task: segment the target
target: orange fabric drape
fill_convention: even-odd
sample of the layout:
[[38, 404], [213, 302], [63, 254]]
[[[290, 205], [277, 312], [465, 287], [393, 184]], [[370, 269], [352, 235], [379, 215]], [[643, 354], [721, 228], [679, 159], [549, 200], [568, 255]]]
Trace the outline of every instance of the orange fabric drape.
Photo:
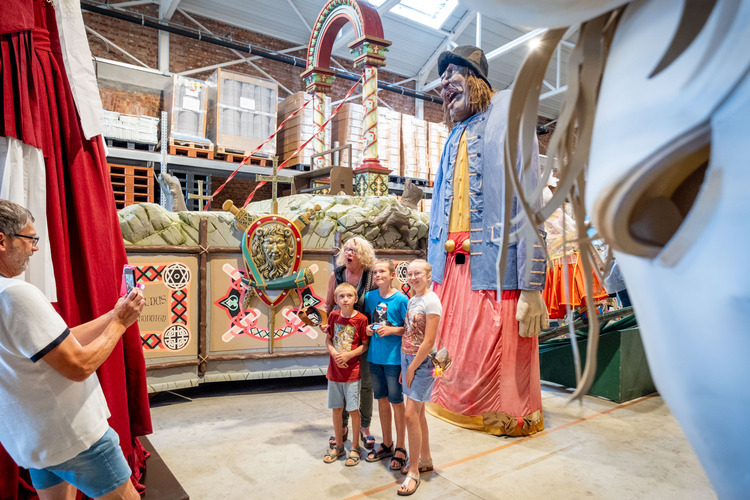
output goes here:
[[[550, 318], [557, 319], [565, 317], [567, 304], [574, 308], [585, 305], [585, 297], [586, 291], [584, 275], [578, 252], [564, 257], [554, 258], [549, 264], [547, 270], [546, 285], [543, 293], [543, 297], [548, 308]], [[593, 274], [593, 300], [600, 300], [608, 297], [608, 294], [600, 282], [596, 274]], [[567, 264], [569, 281], [568, 294], [565, 290], [564, 277], [564, 268]]]

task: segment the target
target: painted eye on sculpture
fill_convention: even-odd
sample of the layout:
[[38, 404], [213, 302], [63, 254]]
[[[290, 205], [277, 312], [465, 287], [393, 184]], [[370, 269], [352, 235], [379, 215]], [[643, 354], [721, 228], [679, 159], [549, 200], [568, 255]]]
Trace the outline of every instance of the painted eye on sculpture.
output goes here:
[[677, 232], [693, 207], [701, 190], [709, 162], [711, 147], [709, 125], [704, 125], [673, 142], [668, 149], [658, 156], [649, 158], [640, 165], [630, 170], [628, 174], [598, 196], [592, 216], [595, 225], [615, 249], [632, 255], [653, 258], [664, 248]]

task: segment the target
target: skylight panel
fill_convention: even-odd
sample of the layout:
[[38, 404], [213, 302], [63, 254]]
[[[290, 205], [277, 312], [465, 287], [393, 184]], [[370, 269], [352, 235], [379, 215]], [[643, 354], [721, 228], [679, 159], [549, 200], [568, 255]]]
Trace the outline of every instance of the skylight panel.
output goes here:
[[[451, 14], [458, 4], [458, 0], [401, 0], [398, 4], [391, 8], [390, 12], [435, 29], [440, 29], [445, 21]], [[385, 0], [369, 0], [371, 4], [377, 7], [385, 3]]]

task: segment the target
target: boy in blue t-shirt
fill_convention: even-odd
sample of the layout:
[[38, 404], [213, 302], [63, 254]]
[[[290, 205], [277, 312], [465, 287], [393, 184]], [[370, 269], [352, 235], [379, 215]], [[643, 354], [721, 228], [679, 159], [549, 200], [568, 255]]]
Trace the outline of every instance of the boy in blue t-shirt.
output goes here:
[[[365, 311], [372, 321], [366, 331], [371, 338], [368, 354], [374, 396], [378, 404], [383, 440], [379, 447], [369, 453], [365, 459], [369, 462], [375, 462], [392, 456], [389, 466], [390, 470], [400, 470], [405, 464], [408, 456], [405, 447], [405, 410], [402, 387], [399, 381], [401, 369], [400, 352], [408, 301], [408, 297], [394, 288], [391, 281], [395, 278], [395, 266], [390, 259], [378, 259], [372, 268], [373, 284], [379, 288], [365, 294]], [[391, 420], [391, 406], [395, 418], [396, 436], [395, 451], [392, 433]]]

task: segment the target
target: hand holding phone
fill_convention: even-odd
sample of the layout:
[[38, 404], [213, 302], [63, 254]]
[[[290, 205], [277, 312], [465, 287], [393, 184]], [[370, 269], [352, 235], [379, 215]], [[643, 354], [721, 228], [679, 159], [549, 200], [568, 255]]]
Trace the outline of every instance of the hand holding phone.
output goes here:
[[136, 284], [135, 273], [135, 268], [132, 266], [126, 264], [123, 268], [123, 272], [122, 279], [120, 295], [125, 296], [129, 295], [134, 288], [143, 288], [143, 286]]
[[130, 294], [135, 286], [135, 279], [134, 272], [133, 268], [128, 268], [124, 269], [123, 273], [125, 278], [126, 290], [126, 294]]

